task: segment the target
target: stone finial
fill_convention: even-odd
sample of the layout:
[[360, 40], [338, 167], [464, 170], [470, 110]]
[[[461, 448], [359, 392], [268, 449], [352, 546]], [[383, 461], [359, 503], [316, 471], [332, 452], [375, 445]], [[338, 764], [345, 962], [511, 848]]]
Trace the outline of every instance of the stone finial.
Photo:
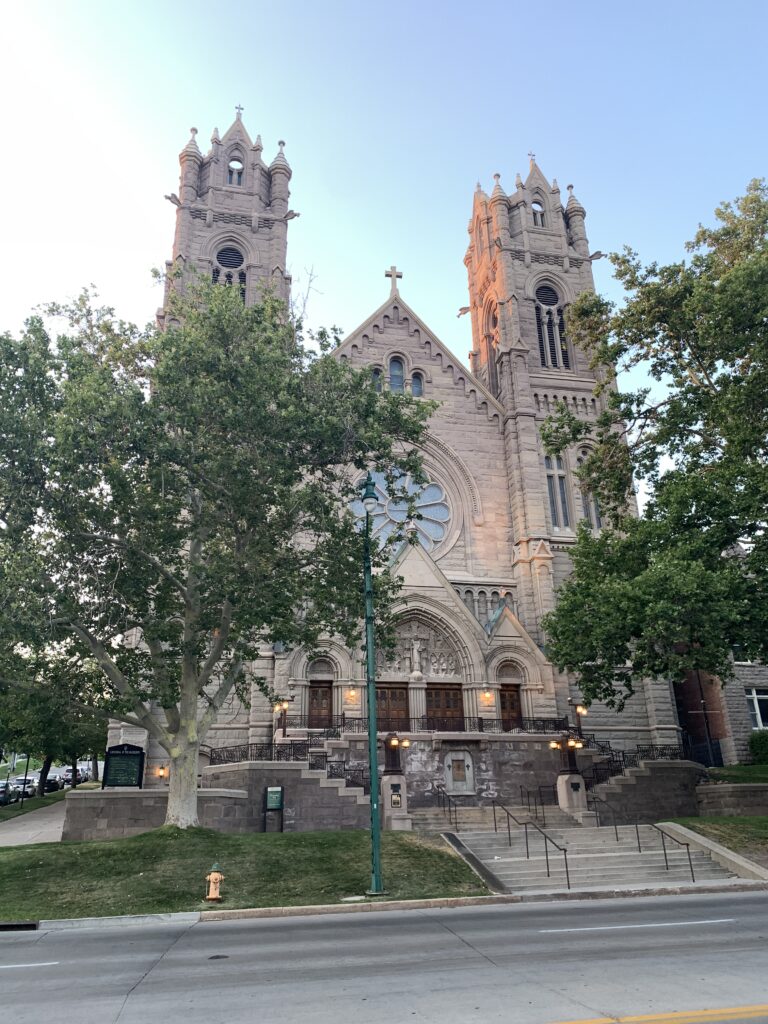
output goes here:
[[519, 172], [518, 172], [515, 179], [517, 190], [521, 190], [525, 187], [523, 181]]
[[492, 198], [497, 198], [499, 197], [506, 198], [506, 195], [500, 184], [500, 174], [496, 172], [493, 176], [494, 178], [495, 184], [494, 188], [492, 192]]
[[191, 135], [182, 153], [196, 156], [200, 156], [200, 151], [196, 141], [196, 136], [198, 132], [198, 128], [192, 127], [190, 130]]
[[556, 178], [553, 178], [552, 183], [552, 187], [551, 191], [554, 193], [559, 193], [560, 189]]
[[210, 140], [212, 144], [216, 144], [220, 143], [220, 137], [219, 132], [217, 127], [215, 127]]
[[482, 191], [482, 187], [480, 182], [479, 179], [476, 183], [476, 192], [480, 192]]
[[278, 144], [279, 148], [279, 152], [275, 157], [270, 165], [270, 170], [277, 168], [282, 168], [287, 169], [290, 173], [290, 168], [284, 153], [285, 141], [281, 139]]
[[254, 143], [253, 149], [259, 153], [262, 153], [263, 147], [262, 140], [260, 134], [258, 134]]

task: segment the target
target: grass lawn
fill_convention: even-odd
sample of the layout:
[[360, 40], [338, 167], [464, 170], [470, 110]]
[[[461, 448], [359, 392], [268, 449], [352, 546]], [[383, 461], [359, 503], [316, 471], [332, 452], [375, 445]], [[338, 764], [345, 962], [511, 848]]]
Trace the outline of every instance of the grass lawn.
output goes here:
[[768, 866], [768, 816], [755, 816], [688, 818], [675, 819], [679, 823], [764, 866]]
[[746, 765], [731, 765], [721, 768], [708, 769], [710, 777], [715, 780], [733, 783], [768, 783], [768, 765], [758, 764], [750, 764]]
[[[370, 881], [370, 839], [367, 831], [272, 834], [227, 835], [201, 828], [186, 830], [166, 827], [132, 838], [107, 841], [33, 845], [0, 849], [0, 920], [42, 919], [203, 910], [213, 906], [204, 902], [206, 875], [216, 860], [225, 876], [222, 909], [336, 903], [345, 897], [363, 895]], [[407, 833], [385, 832], [382, 837], [384, 882], [390, 898], [398, 899], [487, 894], [487, 889], [460, 858], [437, 839]]]
[[[0, 822], [28, 813], [64, 799], [69, 791], [68, 788], [42, 797], [25, 798], [23, 805], [20, 801], [10, 805], [0, 806]], [[76, 789], [93, 789], [99, 787], [100, 783], [81, 783]]]

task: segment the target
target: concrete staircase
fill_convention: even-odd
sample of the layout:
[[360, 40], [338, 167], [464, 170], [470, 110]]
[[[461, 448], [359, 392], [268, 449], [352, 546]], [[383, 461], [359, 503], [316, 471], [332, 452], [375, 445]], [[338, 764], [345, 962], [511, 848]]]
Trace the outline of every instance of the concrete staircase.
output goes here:
[[[659, 888], [693, 884], [686, 848], [666, 837], [667, 871], [661, 835], [652, 825], [641, 825], [636, 832], [635, 826], [620, 826], [618, 843], [613, 827], [546, 828], [546, 834], [560, 846], [566, 848], [571, 890], [611, 890], [641, 888]], [[458, 837], [462, 843], [496, 879], [500, 890], [512, 893], [563, 890], [567, 888], [564, 855], [551, 844], [547, 844], [549, 857], [549, 876], [544, 851], [544, 838], [536, 829], [528, 827], [529, 854], [527, 858], [524, 828], [513, 829], [511, 847], [506, 834], [483, 831], [462, 831]], [[690, 849], [696, 884], [721, 880], [735, 877], [712, 860], [707, 853]]]
[[[465, 832], [493, 834], [494, 828], [493, 806], [481, 806], [459, 806], [457, 813], [458, 817], [458, 828], [452, 811], [450, 821], [447, 813], [438, 806], [423, 808], [409, 808], [414, 831], [431, 834], [449, 831], [458, 832], [463, 836]], [[546, 806], [543, 811], [547, 827], [574, 827], [578, 825], [572, 817], [554, 806]], [[536, 820], [526, 807], [515, 805], [507, 805], [509, 812], [521, 821]], [[506, 816], [503, 811], [497, 810], [496, 817], [499, 834], [503, 832], [506, 843]], [[540, 808], [538, 823], [542, 824]], [[512, 825], [513, 833], [518, 829]]]

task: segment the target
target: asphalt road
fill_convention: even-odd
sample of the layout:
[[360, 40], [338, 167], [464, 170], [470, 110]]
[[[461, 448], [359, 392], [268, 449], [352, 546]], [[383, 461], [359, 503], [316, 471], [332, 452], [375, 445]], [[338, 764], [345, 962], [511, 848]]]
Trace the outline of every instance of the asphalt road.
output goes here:
[[0, 1000], [2, 1019], [17, 1024], [241, 1024], [305, 1024], [402, 1024], [406, 1022], [541, 1024], [616, 1021], [625, 1018], [691, 1024], [749, 1020], [768, 1023], [768, 892], [469, 908], [83, 930], [0, 934]]

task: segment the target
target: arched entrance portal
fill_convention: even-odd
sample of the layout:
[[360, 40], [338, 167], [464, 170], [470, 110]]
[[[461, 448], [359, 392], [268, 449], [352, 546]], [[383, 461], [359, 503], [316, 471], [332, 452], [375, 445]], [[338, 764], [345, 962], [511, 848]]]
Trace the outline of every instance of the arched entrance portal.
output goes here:
[[326, 658], [319, 658], [312, 663], [309, 669], [308, 718], [308, 727], [318, 729], [330, 728], [332, 722], [332, 697], [334, 674], [332, 663]]
[[522, 726], [522, 713], [521, 692], [523, 677], [519, 666], [512, 662], [504, 662], [499, 668], [497, 674], [499, 684], [499, 693], [500, 711], [503, 731], [511, 731]]
[[379, 729], [411, 730], [464, 731], [463, 677], [461, 656], [448, 632], [441, 630], [439, 622], [421, 617], [409, 616], [398, 623], [395, 648], [389, 655], [380, 652], [377, 668], [377, 706]]

